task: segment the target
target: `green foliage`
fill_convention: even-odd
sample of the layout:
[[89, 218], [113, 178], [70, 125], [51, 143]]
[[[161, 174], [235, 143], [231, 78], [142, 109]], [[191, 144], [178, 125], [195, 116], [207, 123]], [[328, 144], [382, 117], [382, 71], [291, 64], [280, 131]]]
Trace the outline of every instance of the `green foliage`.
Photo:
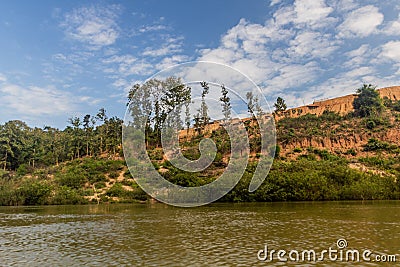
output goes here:
[[[94, 156], [106, 153], [110, 155], [116, 156], [120, 151], [122, 131], [122, 120], [116, 117], [108, 118], [104, 109], [95, 117], [86, 114], [83, 119], [78, 117], [70, 118], [70, 125], [63, 130], [61, 130], [46, 126], [42, 129], [38, 128], [30, 128], [23, 122], [15, 120], [7, 122], [0, 126], [0, 166], [2, 169], [17, 170], [18, 175], [24, 175], [30, 172], [37, 167], [44, 167], [54, 165], [58, 165], [59, 163], [87, 156]], [[102, 124], [95, 127], [95, 123], [100, 121]]]
[[115, 183], [106, 193], [107, 196], [112, 197], [121, 197], [125, 196], [125, 191], [126, 191], [123, 187], [121, 183]]
[[84, 186], [84, 184], [88, 181], [86, 176], [85, 175], [80, 169], [76, 168], [70, 168], [64, 173], [60, 173], [56, 175], [56, 178], [60, 186], [66, 186], [74, 189], [78, 189]]
[[268, 176], [259, 189], [252, 193], [248, 192], [248, 186], [251, 180], [253, 170], [250, 164], [236, 187], [220, 200], [222, 201], [305, 201], [328, 200], [346, 200], [379, 199], [393, 199], [399, 197], [399, 188], [393, 177], [388, 176], [382, 177], [350, 169], [345, 161], [340, 159], [329, 161], [325, 160], [315, 161], [301, 159], [289, 162], [275, 161]]
[[116, 171], [112, 171], [109, 173], [109, 177], [113, 179], [118, 178], [119, 177], [119, 173]]
[[94, 185], [96, 189], [101, 189], [106, 187], [106, 183], [101, 181], [102, 182], [96, 182]]
[[356, 156], [357, 154], [357, 153], [355, 149], [352, 148], [348, 150], [344, 153], [347, 155], [349, 155]]
[[279, 145], [276, 145], [274, 148], [274, 150], [271, 150], [271, 156], [272, 154], [273, 152], [274, 157], [277, 158], [280, 156], [281, 148]]
[[388, 143], [374, 138], [370, 138], [368, 141], [368, 143], [364, 145], [364, 151], [390, 151], [394, 150], [398, 148], [396, 145], [393, 145]]
[[27, 180], [23, 181], [22, 185], [16, 190], [16, 193], [21, 196], [22, 199], [24, 200], [22, 204], [25, 205], [39, 205], [48, 203], [48, 199], [50, 196], [52, 189], [52, 187], [48, 182], [44, 181], [37, 181], [33, 179], [29, 179], [31, 180]]
[[275, 104], [274, 103], [275, 111], [273, 112], [279, 113], [285, 111], [287, 108], [287, 106], [284, 99], [280, 97], [278, 97]]
[[86, 204], [87, 200], [80, 195], [76, 189], [73, 189], [67, 186], [62, 186], [58, 188], [57, 188], [55, 192], [55, 194], [51, 201], [51, 204], [59, 205], [76, 204]]
[[372, 120], [368, 120], [366, 124], [366, 127], [369, 129], [374, 129], [376, 127], [376, 123]]
[[367, 117], [379, 115], [383, 109], [383, 104], [378, 92], [376, 90], [376, 86], [375, 86], [365, 84], [357, 90], [358, 96], [354, 99], [353, 106], [355, 110], [355, 114], [361, 117]]
[[400, 112], [400, 101], [398, 100], [391, 100], [385, 96], [383, 100], [383, 103], [385, 107], [389, 108], [394, 111]]
[[33, 168], [27, 164], [26, 163], [19, 165], [19, 166], [16, 171], [18, 176], [23, 176], [27, 174], [32, 172], [33, 170]]

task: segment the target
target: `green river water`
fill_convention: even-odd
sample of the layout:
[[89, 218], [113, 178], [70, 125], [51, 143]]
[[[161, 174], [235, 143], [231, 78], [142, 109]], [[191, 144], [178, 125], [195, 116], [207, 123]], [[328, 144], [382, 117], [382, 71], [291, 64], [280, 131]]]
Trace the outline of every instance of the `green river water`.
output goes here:
[[[0, 266], [355, 266], [400, 266], [400, 201], [378, 201], [374, 202], [312, 202], [290, 203], [218, 204], [195, 208], [176, 208], [161, 204], [133, 204], [23, 207], [0, 207]], [[328, 254], [316, 260], [301, 257], [303, 250], [314, 250], [317, 258], [321, 256], [322, 250], [337, 250], [336, 255], [338, 259], [330, 258]], [[350, 250], [359, 250], [360, 262], [352, 261], [351, 253], [347, 261], [345, 255]], [[265, 248], [270, 256], [271, 250], [283, 250], [287, 253], [277, 259], [277, 251], [271, 258], [265, 258]], [[337, 241], [344, 238], [347, 245], [339, 249]], [[363, 252], [367, 253], [365, 259], [361, 258]], [[377, 256], [382, 260], [387, 262], [377, 262]], [[300, 254], [297, 260], [295, 250]]]

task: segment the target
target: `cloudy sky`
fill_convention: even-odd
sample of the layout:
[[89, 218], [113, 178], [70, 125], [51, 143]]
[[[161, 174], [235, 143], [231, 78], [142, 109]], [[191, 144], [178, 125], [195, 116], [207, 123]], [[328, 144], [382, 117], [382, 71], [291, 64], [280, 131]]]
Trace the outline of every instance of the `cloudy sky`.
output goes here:
[[250, 77], [262, 90], [267, 98], [272, 101], [281, 95], [291, 107], [309, 103], [315, 100], [353, 93], [362, 83], [371, 83], [381, 87], [400, 84], [400, 2], [396, 0], [375, 1], [333, 0], [258, 1], [224, 0], [181, 1], [177, 0], [123, 1], [41, 1], [0, 1], [0, 123], [13, 119], [23, 120], [32, 126], [50, 125], [62, 128], [66, 126], [68, 117], [94, 113], [103, 106], [110, 115], [122, 117], [125, 111], [126, 93], [133, 84], [144, 80], [162, 69], [179, 63], [201, 60], [223, 63], [233, 67]]

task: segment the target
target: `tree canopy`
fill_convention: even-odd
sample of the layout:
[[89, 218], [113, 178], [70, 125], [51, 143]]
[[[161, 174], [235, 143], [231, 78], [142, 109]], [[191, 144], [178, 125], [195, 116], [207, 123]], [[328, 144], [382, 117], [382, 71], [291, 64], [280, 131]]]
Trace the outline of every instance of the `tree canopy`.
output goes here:
[[355, 110], [355, 115], [362, 117], [367, 117], [379, 115], [383, 109], [383, 104], [382, 100], [379, 95], [379, 94], [376, 90], [376, 86], [369, 84], [362, 84], [364, 85], [356, 90], [358, 95], [353, 102], [353, 106]]

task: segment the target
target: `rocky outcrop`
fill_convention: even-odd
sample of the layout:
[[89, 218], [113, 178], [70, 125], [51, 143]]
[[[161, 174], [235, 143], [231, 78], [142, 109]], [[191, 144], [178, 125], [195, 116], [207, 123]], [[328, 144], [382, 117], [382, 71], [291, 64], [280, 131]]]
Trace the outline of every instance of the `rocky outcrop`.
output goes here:
[[[331, 111], [344, 115], [350, 112], [354, 111], [353, 104], [354, 99], [358, 96], [355, 94], [351, 94], [353, 95], [348, 95], [331, 99], [319, 101], [315, 101], [311, 104], [295, 108], [289, 109], [284, 112], [278, 114], [274, 114], [275, 120], [279, 120], [283, 118], [290, 117], [295, 118], [307, 114], [314, 114], [318, 116], [323, 114], [324, 111]], [[400, 86], [393, 86], [379, 89], [378, 91], [382, 99], [383, 98], [387, 98], [393, 100], [400, 100]]]
[[363, 147], [368, 141], [371, 138], [376, 138], [383, 141], [390, 143], [395, 144], [400, 146], [400, 129], [388, 129], [387, 131], [378, 133], [370, 133], [354, 134], [338, 136], [330, 137], [323, 137], [319, 136], [313, 137], [295, 139], [288, 142], [283, 142], [279, 145], [287, 152], [291, 151], [296, 148], [306, 148], [310, 147], [329, 150], [333, 152], [338, 150], [345, 151], [349, 149], [353, 149], [357, 151], [362, 151]]

